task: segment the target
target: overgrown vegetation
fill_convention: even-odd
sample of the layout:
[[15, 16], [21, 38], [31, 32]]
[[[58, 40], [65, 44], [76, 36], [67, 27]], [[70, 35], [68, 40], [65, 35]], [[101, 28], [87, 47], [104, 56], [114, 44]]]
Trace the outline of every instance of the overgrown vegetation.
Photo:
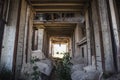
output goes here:
[[63, 56], [62, 60], [58, 61], [56, 67], [56, 72], [59, 80], [71, 80], [71, 71], [70, 66], [72, 65], [70, 61], [70, 58], [69, 53], [64, 53], [64, 58]]
[[33, 72], [31, 75], [32, 76], [32, 80], [40, 80], [41, 73], [38, 68], [38, 66], [34, 63], [40, 60], [38, 58], [34, 58], [34, 56], [31, 61], [32, 64], [34, 64], [33, 68], [32, 66]]
[[35, 57], [34, 56], [31, 60], [32, 73], [26, 72], [24, 74], [28, 79], [31, 78], [31, 80], [41, 80], [41, 73], [39, 69], [39, 68], [35, 63], [39, 61], [39, 59]]

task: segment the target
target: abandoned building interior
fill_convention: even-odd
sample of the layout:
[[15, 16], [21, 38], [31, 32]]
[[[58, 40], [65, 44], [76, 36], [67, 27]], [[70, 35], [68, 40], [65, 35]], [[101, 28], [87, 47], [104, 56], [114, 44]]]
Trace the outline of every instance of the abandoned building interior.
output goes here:
[[[35, 79], [31, 79], [29, 78], [25, 80], [68, 80], [66, 79], [50, 79], [57, 61], [63, 59], [64, 55], [68, 53], [70, 58], [70, 62], [72, 63], [71, 70], [71, 80], [103, 80], [99, 78], [101, 78], [104, 73], [118, 74], [120, 71], [120, 0], [0, 0], [0, 72], [4, 68], [12, 72], [12, 76], [8, 80], [22, 80], [21, 77], [26, 70], [30, 71], [30, 63], [32, 58], [38, 58], [41, 60], [35, 63], [40, 68], [40, 72], [47, 76], [48, 79], [41, 79], [43, 78]], [[97, 71], [99, 77], [90, 79], [82, 79], [81, 77], [88, 75], [97, 75]], [[81, 70], [85, 71], [84, 74], [80, 72]], [[120, 80], [120, 76], [118, 76], [119, 79], [113, 79], [116, 80]], [[53, 78], [56, 75], [52, 75]], [[109, 80], [114, 80], [112, 79], [106, 79]], [[89, 70], [91, 73], [89, 74]]]

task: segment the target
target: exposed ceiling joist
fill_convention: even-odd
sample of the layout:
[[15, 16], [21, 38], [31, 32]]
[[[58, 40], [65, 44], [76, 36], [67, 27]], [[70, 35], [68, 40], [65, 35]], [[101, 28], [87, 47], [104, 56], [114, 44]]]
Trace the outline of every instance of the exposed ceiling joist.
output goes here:
[[84, 3], [88, 1], [89, 0], [29, 0], [32, 1], [30, 2], [34, 4], [37, 3], [62, 3], [60, 2], [65, 3]]
[[83, 4], [81, 3], [46, 3], [38, 4], [40, 3], [35, 3], [31, 5], [34, 6], [83, 6]]
[[72, 26], [76, 26], [76, 23], [70, 23], [58, 22], [54, 22], [54, 24], [51, 22], [44, 23], [36, 22], [35, 21], [34, 25], [42, 25], [50, 27], [51, 26], [52, 27], [56, 26], [54, 27], [58, 26], [56, 27], [60, 27], [69, 26], [67, 27]]
[[36, 11], [39, 12], [37, 11], [42, 12], [79, 12], [84, 10], [82, 9], [51, 9], [47, 8], [49, 9], [35, 9], [35, 11]]
[[43, 6], [34, 6], [35, 9], [84, 9], [84, 7], [80, 6], [47, 6], [49, 7]]

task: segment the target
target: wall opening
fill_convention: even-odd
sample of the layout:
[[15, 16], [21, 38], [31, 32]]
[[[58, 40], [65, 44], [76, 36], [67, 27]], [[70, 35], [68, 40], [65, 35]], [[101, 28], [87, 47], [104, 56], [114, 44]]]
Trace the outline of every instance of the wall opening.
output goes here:
[[68, 49], [67, 44], [63, 44], [59, 43], [61, 44], [53, 44], [53, 48], [52, 57], [57, 58], [63, 58], [64, 54], [64, 53], [68, 52]]

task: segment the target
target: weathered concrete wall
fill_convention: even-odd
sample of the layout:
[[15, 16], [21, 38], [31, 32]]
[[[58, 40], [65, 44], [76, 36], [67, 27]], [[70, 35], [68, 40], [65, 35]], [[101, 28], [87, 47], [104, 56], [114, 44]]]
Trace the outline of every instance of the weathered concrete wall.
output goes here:
[[50, 46], [48, 44], [49, 40], [47, 36], [47, 33], [44, 29], [43, 41], [43, 46], [42, 50], [46, 57], [48, 57], [49, 53], [47, 51], [49, 50], [47, 48]]
[[82, 28], [83, 26], [83, 25], [79, 23], [76, 25], [76, 26], [74, 34], [75, 35], [74, 39], [75, 37], [75, 50], [74, 54], [75, 56], [79, 54], [80, 54], [80, 50], [78, 46], [78, 44], [83, 37], [82, 32], [81, 26]]
[[101, 36], [100, 34], [101, 32], [99, 24], [99, 23], [98, 19], [99, 21], [98, 16], [99, 16], [97, 10], [97, 5], [95, 0], [94, 0], [91, 2], [92, 12], [92, 18], [94, 31], [95, 43], [96, 59], [96, 62], [97, 68], [99, 71], [103, 71], [102, 64], [102, 59], [101, 52], [102, 54], [101, 49], [102, 45], [101, 47], [101, 40], [100, 42]]
[[8, 18], [8, 23], [6, 24], [4, 33], [3, 44], [4, 48], [2, 49], [1, 60], [1, 65], [5, 66], [9, 69], [12, 70], [13, 64], [14, 49], [15, 47], [14, 48], [15, 44], [15, 42], [16, 32], [17, 34], [16, 30], [18, 26], [17, 23], [18, 19], [19, 15], [18, 17], [19, 12], [19, 8], [20, 0], [11, 0], [11, 5], [10, 3], [11, 7], [10, 5], [10, 10]]
[[[80, 49], [81, 59], [82, 57], [85, 65], [88, 65], [88, 55], [87, 48], [87, 44], [83, 44], [85, 45], [80, 46]], [[84, 56], [82, 56], [83, 53]]]
[[24, 45], [23, 49], [24, 47], [23, 52], [23, 64], [25, 64], [27, 59], [26, 58], [27, 54], [26, 56], [26, 52], [29, 50], [26, 50], [28, 46], [27, 47], [28, 43], [27, 45], [28, 41], [28, 38], [27, 40], [28, 37], [27, 38], [28, 34], [29, 28], [29, 23], [30, 11], [31, 10], [29, 5], [27, 5], [27, 9], [26, 16], [25, 24], [24, 35]]
[[38, 50], [42, 50], [43, 46], [43, 42], [44, 36], [43, 38], [44, 33], [44, 29], [38, 29]]
[[83, 60], [84, 64], [88, 64], [88, 56], [87, 47], [86, 38], [83, 34], [82, 32], [83, 32], [81, 27], [85, 27], [84, 28], [86, 27], [82, 24], [78, 23], [76, 26], [74, 34], [75, 35], [74, 39], [75, 37], [75, 42], [74, 47], [75, 45], [74, 59], [80, 58], [79, 59]]
[[[116, 11], [116, 7], [115, 6], [117, 5], [115, 5], [113, 0], [111, 0], [109, 1], [110, 9], [111, 16], [112, 22], [112, 27], [114, 35], [115, 40], [115, 44], [117, 48], [117, 52], [116, 50], [117, 54], [115, 55], [119, 57], [115, 57], [117, 58], [117, 61], [118, 65], [117, 63], [118, 69], [120, 72], [120, 56], [119, 58], [120, 54], [120, 39], [118, 30], [119, 28], [118, 29], [119, 24], [118, 20], [117, 22], [118, 18], [116, 15], [117, 14]], [[115, 54], [115, 53], [114, 52], [114, 54]]]
[[87, 43], [87, 47], [88, 59], [88, 64], [91, 65], [92, 63], [91, 48], [91, 35], [90, 31], [91, 33], [90, 29], [89, 16], [88, 10], [87, 9], [85, 15], [86, 27], [86, 31]]
[[107, 4], [106, 2], [108, 1], [104, 0], [94, 0], [91, 2], [92, 6], [92, 17], [94, 30], [95, 40], [96, 55], [96, 59], [97, 69], [101, 71], [108, 72], [112, 72], [114, 71], [113, 66], [113, 58], [112, 45], [111, 38], [110, 29], [110, 25], [108, 15]]
[[108, 16], [108, 12], [107, 8], [108, 10], [107, 5], [107, 1], [105, 0], [98, 0], [98, 6], [100, 18], [100, 24], [101, 22], [100, 26], [101, 24], [102, 36], [103, 40], [104, 52], [105, 66], [105, 71], [109, 72], [113, 72], [114, 70], [113, 64], [114, 66], [113, 61], [113, 54], [112, 47], [111, 36], [110, 32], [111, 34], [110, 28], [110, 24]]
[[18, 77], [22, 67], [23, 59], [24, 45], [25, 29], [26, 25], [25, 27], [26, 21], [26, 16], [27, 8], [27, 4], [25, 0], [22, 0], [21, 8], [20, 17], [19, 28], [18, 41], [17, 49], [16, 62], [16, 79]]
[[27, 61], [30, 62], [31, 55], [32, 49], [32, 39], [33, 27], [33, 22], [34, 14], [31, 7], [30, 8], [30, 13], [28, 21], [29, 20], [28, 24], [29, 22], [28, 26], [29, 28], [28, 35], [29, 33], [28, 40], [28, 53], [26, 54], [28, 54], [27, 58], [28, 57]]

